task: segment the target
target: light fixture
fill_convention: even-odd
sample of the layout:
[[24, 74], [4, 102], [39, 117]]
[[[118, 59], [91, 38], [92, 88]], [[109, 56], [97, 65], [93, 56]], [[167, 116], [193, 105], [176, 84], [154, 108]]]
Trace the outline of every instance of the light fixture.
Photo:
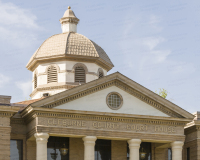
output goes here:
[[140, 153], [140, 158], [143, 159], [145, 158], [147, 153], [146, 153], [144, 149], [142, 148], [141, 152]]
[[68, 152], [68, 150], [65, 145], [64, 143], [62, 148], [60, 148], [61, 155], [65, 156]]

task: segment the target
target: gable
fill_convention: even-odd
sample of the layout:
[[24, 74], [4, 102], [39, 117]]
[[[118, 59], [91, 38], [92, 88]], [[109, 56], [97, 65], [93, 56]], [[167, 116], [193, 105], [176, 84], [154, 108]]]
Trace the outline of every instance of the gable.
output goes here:
[[[87, 106], [86, 108], [90, 108], [95, 109], [88, 105], [91, 102], [87, 102], [87, 104], [85, 104], [85, 100], [79, 101], [81, 102], [77, 101], [77, 100], [87, 96], [87, 97], [91, 97], [90, 94], [96, 95], [95, 93], [99, 92], [98, 97], [102, 91], [113, 86], [120, 89], [129, 94], [133, 97], [137, 99], [136, 101], [139, 100], [147, 104], [160, 112], [157, 116], [161, 113], [163, 113], [169, 117], [193, 119], [194, 115], [186, 111], [180, 107], [169, 101], [163, 98], [157, 94], [149, 90], [141, 85], [126, 77], [118, 72], [116, 72], [103, 78], [92, 81], [87, 83], [62, 92], [43, 99], [34, 103], [31, 104], [27, 107], [31, 107], [33, 108], [37, 107], [46, 108], [54, 108], [58, 107], [65, 108], [70, 108], [69, 104], [71, 104], [71, 106], [77, 106], [72, 109], [74, 109], [78, 110], [81, 105], [75, 105], [75, 100], [77, 102], [76, 103], [80, 102]], [[93, 101], [92, 97], [91, 99], [86, 101]], [[87, 110], [82, 107], [81, 110]], [[118, 112], [116, 111], [111, 111], [116, 113]], [[145, 111], [143, 110], [139, 110], [143, 112]], [[101, 103], [105, 105], [106, 104], [101, 102]], [[69, 103], [73, 101], [74, 101], [73, 103]], [[110, 109], [109, 112], [111, 112]], [[139, 114], [142, 115], [142, 113]], [[101, 111], [103, 110], [102, 108]]]
[[[99, 91], [85, 96], [75, 100], [69, 102], [58, 106], [54, 108], [61, 109], [77, 110], [84, 111], [105, 112], [114, 113], [130, 114], [139, 115], [157, 116], [166, 117], [170, 117], [170, 116], [162, 112], [150, 105], [142, 101], [134, 96], [115, 86], [110, 86], [112, 87], [106, 88], [104, 89]], [[108, 107], [106, 100], [107, 95], [112, 92], [116, 92], [120, 94], [121, 95], [123, 99], [123, 103], [122, 107], [117, 110], [114, 110]]]

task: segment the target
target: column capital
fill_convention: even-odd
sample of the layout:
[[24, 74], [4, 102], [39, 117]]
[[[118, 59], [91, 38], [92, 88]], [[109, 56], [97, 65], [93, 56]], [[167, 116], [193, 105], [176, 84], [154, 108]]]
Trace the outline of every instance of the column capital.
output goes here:
[[95, 140], [96, 142], [97, 138], [96, 136], [87, 136], [82, 138], [84, 142], [84, 144], [88, 144], [95, 145]]
[[140, 139], [132, 139], [128, 140], [129, 147], [140, 147], [141, 141]]
[[182, 141], [175, 141], [171, 143], [171, 147], [176, 148], [182, 148], [184, 144], [184, 142]]
[[83, 137], [83, 141], [96, 141], [97, 139], [97, 137], [95, 136], [85, 136], [87, 137]]
[[49, 134], [47, 133], [35, 133], [34, 135], [36, 139], [36, 141], [47, 141], [48, 137], [49, 139]]

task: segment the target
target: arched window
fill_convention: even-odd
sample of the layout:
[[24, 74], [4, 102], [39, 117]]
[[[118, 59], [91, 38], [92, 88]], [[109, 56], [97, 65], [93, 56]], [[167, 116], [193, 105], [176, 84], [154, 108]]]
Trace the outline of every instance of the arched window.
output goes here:
[[57, 68], [54, 66], [50, 66], [49, 68], [48, 66], [47, 75], [47, 83], [57, 82]]
[[85, 83], [86, 79], [85, 81], [86, 78], [84, 77], [86, 76], [85, 73], [85, 69], [83, 67], [79, 66], [78, 65], [75, 69], [75, 82], [84, 83]]
[[37, 76], [35, 72], [34, 77], [34, 89], [37, 88]]
[[99, 69], [98, 73], [98, 77], [99, 79], [104, 77], [103, 70], [101, 69]]

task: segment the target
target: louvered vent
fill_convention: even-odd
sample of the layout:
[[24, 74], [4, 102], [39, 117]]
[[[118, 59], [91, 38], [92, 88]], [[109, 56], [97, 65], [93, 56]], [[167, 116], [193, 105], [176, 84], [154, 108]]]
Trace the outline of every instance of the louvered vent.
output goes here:
[[104, 77], [103, 72], [101, 71], [99, 71], [99, 79]]
[[51, 66], [48, 68], [48, 72], [47, 75], [48, 73], [48, 78], [47, 79], [48, 83], [57, 82], [57, 70], [55, 66]]
[[76, 67], [75, 70], [75, 82], [85, 83], [85, 71], [83, 67]]
[[37, 88], [37, 75], [35, 73], [34, 78], [34, 89]]

